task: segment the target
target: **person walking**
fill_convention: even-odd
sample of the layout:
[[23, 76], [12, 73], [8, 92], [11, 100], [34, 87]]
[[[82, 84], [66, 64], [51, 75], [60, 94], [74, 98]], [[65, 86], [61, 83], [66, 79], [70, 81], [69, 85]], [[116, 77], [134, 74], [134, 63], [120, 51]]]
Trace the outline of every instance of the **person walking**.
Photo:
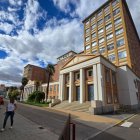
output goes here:
[[3, 128], [0, 130], [2, 131], [6, 130], [5, 129], [6, 124], [9, 117], [10, 115], [11, 124], [11, 128], [10, 126], [11, 130], [13, 126], [13, 120], [15, 111], [17, 108], [17, 106], [14, 99], [10, 99], [10, 101], [7, 106], [6, 109], [5, 116], [3, 124]]

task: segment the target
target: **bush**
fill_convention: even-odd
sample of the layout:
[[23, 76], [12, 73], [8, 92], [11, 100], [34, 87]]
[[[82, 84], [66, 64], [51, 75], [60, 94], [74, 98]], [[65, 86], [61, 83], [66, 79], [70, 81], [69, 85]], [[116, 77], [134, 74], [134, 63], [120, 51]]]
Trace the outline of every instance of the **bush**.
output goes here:
[[34, 91], [33, 93], [29, 94], [28, 99], [29, 102], [34, 102], [36, 96]]
[[21, 95], [20, 94], [18, 90], [11, 90], [13, 91], [9, 92], [8, 97], [10, 98], [17, 99], [17, 96]]
[[41, 101], [45, 99], [45, 93], [40, 91], [34, 91], [33, 93], [29, 95], [28, 100], [30, 102], [36, 102], [40, 103]]

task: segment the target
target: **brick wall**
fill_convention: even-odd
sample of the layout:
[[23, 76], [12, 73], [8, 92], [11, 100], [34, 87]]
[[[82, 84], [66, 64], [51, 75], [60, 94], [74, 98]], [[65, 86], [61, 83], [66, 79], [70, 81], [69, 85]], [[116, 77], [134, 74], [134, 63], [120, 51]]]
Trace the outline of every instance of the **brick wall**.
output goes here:
[[128, 40], [128, 45], [130, 52], [131, 66], [129, 67], [132, 67], [133, 71], [137, 73], [140, 77], [140, 42], [135, 26], [132, 20], [132, 18], [130, 14], [129, 10], [126, 4], [126, 3], [123, 2], [123, 8], [124, 16], [126, 24], [126, 29]]

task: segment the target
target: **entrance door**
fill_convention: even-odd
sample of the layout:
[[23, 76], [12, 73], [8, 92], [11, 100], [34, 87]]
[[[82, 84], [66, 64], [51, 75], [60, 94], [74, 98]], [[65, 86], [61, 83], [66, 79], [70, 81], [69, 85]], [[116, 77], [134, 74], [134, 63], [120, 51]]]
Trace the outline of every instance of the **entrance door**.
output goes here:
[[76, 101], [80, 101], [80, 86], [76, 86]]
[[66, 94], [66, 100], [69, 100], [69, 87], [67, 87]]
[[88, 85], [88, 101], [94, 100], [94, 85]]

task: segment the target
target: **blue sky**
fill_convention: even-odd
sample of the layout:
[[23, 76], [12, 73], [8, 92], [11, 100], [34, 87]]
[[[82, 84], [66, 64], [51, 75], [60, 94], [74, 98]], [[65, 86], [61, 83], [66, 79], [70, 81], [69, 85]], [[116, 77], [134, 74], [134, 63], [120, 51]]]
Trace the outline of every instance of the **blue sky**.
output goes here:
[[[71, 50], [78, 52], [83, 51], [83, 29], [82, 20], [91, 13], [104, 3], [107, 0], [97, 0], [99, 1], [91, 0], [0, 0], [0, 84], [3, 83], [7, 85], [20, 85], [21, 80], [24, 66], [28, 64], [28, 63], [44, 67], [49, 63], [47, 62], [55, 63], [57, 62], [56, 58], [68, 51]], [[131, 12], [139, 34], [140, 34], [140, 28], [139, 24], [140, 14], [140, 0], [136, 0], [135, 4], [132, 0], [127, 0], [129, 7]]]

